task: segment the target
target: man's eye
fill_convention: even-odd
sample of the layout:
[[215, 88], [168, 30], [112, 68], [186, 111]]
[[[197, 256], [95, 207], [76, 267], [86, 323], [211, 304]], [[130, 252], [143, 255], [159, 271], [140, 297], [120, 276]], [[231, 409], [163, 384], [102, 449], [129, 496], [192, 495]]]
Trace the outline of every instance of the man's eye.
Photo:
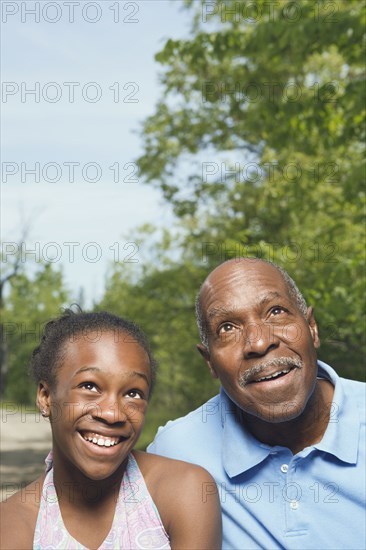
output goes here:
[[132, 398], [138, 399], [142, 399], [143, 397], [142, 393], [140, 391], [136, 390], [131, 390], [127, 392], [127, 395]]
[[225, 334], [233, 331], [234, 329], [234, 325], [228, 322], [223, 324], [222, 324], [219, 329], [219, 334]]
[[280, 306], [276, 306], [271, 309], [271, 314], [276, 315], [278, 315], [282, 313], [287, 312], [287, 311], [284, 307]]
[[81, 384], [80, 387], [90, 391], [96, 392], [98, 391], [96, 385], [93, 383], [88, 382]]

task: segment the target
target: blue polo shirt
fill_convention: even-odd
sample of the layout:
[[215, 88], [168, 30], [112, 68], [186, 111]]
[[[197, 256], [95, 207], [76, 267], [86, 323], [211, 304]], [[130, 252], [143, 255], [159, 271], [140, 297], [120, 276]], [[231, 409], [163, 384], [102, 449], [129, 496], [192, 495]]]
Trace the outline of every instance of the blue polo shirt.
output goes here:
[[[165, 427], [159, 429], [155, 439], [148, 448], [149, 452], [201, 465], [208, 470], [215, 479], [221, 502], [223, 517], [223, 548], [240, 550], [257, 549], [350, 549], [365, 549], [365, 383], [340, 378], [332, 368], [318, 360], [318, 377], [329, 379], [335, 388], [329, 423], [321, 441], [294, 455], [288, 448], [280, 446], [271, 447], [256, 440], [239, 421], [238, 409], [223, 390], [201, 407], [182, 418], [167, 423]], [[202, 487], [202, 498], [206, 499], [216, 489], [209, 483]]]

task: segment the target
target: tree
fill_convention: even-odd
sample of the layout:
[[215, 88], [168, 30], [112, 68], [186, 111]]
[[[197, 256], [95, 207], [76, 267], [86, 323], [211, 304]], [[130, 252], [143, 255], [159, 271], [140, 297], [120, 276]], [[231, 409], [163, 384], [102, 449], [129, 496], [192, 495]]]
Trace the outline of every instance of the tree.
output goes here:
[[[162, 78], [163, 93], [154, 114], [146, 120], [143, 129], [144, 153], [139, 160], [140, 168], [147, 182], [156, 182], [168, 200], [176, 206], [178, 215], [195, 209], [213, 193], [225, 191], [225, 183], [237, 180], [239, 176], [208, 182], [209, 170], [197, 172], [196, 165], [188, 178], [185, 171], [179, 181], [176, 168], [178, 164], [194, 160], [198, 152], [211, 156], [234, 151], [237, 162], [261, 161], [262, 171], [255, 182], [263, 184], [278, 172], [291, 185], [299, 179], [298, 171], [282, 170], [291, 161], [298, 162], [316, 184], [327, 178], [328, 183], [336, 183], [344, 173], [336, 164], [339, 159], [347, 160], [347, 173], [351, 159], [360, 159], [365, 136], [364, 115], [364, 54], [362, 43], [364, 36], [364, 4], [358, 0], [349, 0], [291, 3], [281, 0], [272, 4], [264, 0], [256, 0], [258, 17], [251, 22], [244, 11], [245, 3], [232, 1], [196, 3], [190, 0], [185, 5], [202, 8], [201, 14], [212, 12], [199, 22], [196, 16], [191, 40], [169, 40], [156, 58], [165, 68]], [[252, 183], [257, 167], [240, 166], [240, 183]], [[355, 165], [356, 183], [345, 189], [351, 197], [360, 190], [360, 169]], [[188, 187], [192, 198], [187, 201], [181, 195]]]
[[[21, 265], [21, 257], [19, 253], [11, 256], [11, 260], [7, 268], [3, 270], [2, 276], [0, 278], [0, 311], [2, 315], [5, 306], [5, 297], [6, 287], [17, 274]], [[1, 316], [0, 325], [0, 398], [3, 397], [9, 365], [8, 367], [8, 353], [7, 344], [5, 336], [4, 325], [2, 317]], [[2, 247], [2, 264], [4, 259], [4, 252]], [[12, 244], [17, 246], [19, 250], [19, 244], [13, 243]]]
[[357, 0], [289, 2], [282, 0], [273, 3], [261, 0], [249, 4], [232, 1], [198, 3], [188, 0], [184, 4], [195, 13], [191, 36], [188, 40], [168, 40], [156, 59], [165, 67], [161, 79], [163, 92], [155, 113], [144, 122], [142, 136], [145, 151], [138, 161], [144, 181], [157, 185], [171, 204], [187, 236], [184, 248], [194, 247], [197, 260], [206, 252], [208, 266], [235, 255], [253, 255], [272, 259], [289, 270], [310, 302], [314, 303], [325, 339], [321, 354], [345, 374], [362, 378], [361, 366], [365, 351], [363, 312], [364, 270], [364, 209], [365, 77], [364, 66], [365, 4]]
[[27, 367], [33, 350], [39, 343], [44, 324], [51, 318], [60, 314], [62, 306], [67, 302], [68, 296], [62, 280], [62, 273], [53, 269], [51, 264], [40, 264], [32, 275], [27, 274], [21, 268], [11, 280], [11, 287], [1, 310], [4, 330], [3, 338], [8, 350], [8, 370], [5, 389], [5, 399], [11, 400], [17, 403], [33, 403], [35, 396], [35, 388], [27, 373]]

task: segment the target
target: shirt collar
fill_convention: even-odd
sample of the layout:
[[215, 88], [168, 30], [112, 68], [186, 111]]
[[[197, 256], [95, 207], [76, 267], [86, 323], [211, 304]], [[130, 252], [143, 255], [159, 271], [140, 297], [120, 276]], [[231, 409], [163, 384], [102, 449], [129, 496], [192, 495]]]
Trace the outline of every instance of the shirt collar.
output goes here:
[[[321, 441], [313, 446], [313, 448], [329, 453], [346, 462], [353, 463], [357, 462], [360, 423], [356, 404], [345, 394], [340, 377], [330, 366], [318, 360], [318, 377], [329, 379], [335, 388], [332, 404], [330, 421]], [[220, 391], [221, 413], [221, 422], [223, 429], [223, 440], [222, 455], [224, 469], [230, 478], [240, 474], [259, 464], [276, 448], [263, 444], [253, 437], [245, 428], [241, 420], [240, 410], [230, 399], [222, 387]]]
[[335, 456], [342, 461], [354, 464], [357, 462], [359, 440], [360, 422], [359, 413], [356, 402], [352, 400], [350, 396], [345, 393], [341, 378], [337, 374], [331, 367], [322, 361], [318, 361], [318, 376], [329, 379], [334, 387], [334, 393], [331, 407], [329, 423], [322, 439], [319, 443], [314, 444], [314, 448], [326, 452]]
[[221, 413], [221, 421], [223, 429], [223, 438], [222, 453], [223, 465], [227, 475], [231, 478], [244, 472], [255, 466], [261, 462], [269, 455], [271, 448], [261, 443], [250, 434], [245, 428], [242, 422], [240, 409], [233, 403], [222, 387], [220, 391]]

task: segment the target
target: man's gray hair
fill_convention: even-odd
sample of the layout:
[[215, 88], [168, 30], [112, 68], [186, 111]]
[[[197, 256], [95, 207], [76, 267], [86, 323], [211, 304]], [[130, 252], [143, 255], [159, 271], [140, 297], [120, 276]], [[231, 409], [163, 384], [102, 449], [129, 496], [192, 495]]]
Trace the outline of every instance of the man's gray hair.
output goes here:
[[[280, 272], [289, 292], [290, 296], [295, 302], [299, 310], [305, 318], [306, 317], [307, 311], [307, 305], [304, 297], [293, 280], [289, 275], [286, 270], [272, 262], [272, 261], [260, 259], [259, 261], [261, 261], [271, 265]], [[208, 347], [208, 337], [207, 324], [201, 302], [201, 293], [205, 282], [201, 286], [196, 298], [195, 305], [196, 317], [201, 343]], [[246, 257], [241, 259], [247, 259]]]

